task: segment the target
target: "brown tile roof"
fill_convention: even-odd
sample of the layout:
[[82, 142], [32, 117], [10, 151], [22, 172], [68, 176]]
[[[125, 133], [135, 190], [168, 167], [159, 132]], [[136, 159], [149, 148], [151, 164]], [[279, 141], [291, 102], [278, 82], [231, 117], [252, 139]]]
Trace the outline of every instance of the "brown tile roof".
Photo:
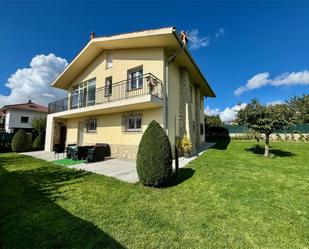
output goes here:
[[7, 109], [12, 109], [27, 110], [41, 112], [47, 113], [48, 112], [48, 108], [44, 106], [34, 103], [30, 101], [26, 103], [25, 103], [9, 105], [5, 105], [2, 109], [2, 111], [5, 111]]

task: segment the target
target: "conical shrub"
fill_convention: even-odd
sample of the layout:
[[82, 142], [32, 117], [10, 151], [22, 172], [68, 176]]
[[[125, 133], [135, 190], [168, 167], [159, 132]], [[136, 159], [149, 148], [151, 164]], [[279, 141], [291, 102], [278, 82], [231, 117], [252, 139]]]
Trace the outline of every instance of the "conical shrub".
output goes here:
[[13, 151], [16, 152], [22, 152], [29, 151], [31, 150], [32, 144], [31, 137], [28, 135], [26, 133], [23, 129], [19, 129], [15, 135], [14, 136], [12, 140], [11, 146]]
[[172, 155], [171, 146], [168, 138], [162, 127], [156, 121], [152, 121], [148, 126], [143, 135], [139, 145], [136, 164], [137, 164], [137, 172], [139, 179], [141, 183], [147, 186], [156, 186], [163, 185], [167, 183], [172, 173]]
[[34, 140], [32, 146], [33, 149], [36, 150], [42, 149], [44, 145], [44, 134], [40, 133]]

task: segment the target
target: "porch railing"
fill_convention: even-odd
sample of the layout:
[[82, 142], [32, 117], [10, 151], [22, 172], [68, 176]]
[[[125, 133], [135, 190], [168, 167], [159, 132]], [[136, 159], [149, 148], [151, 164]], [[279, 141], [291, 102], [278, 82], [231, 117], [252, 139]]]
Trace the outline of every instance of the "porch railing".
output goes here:
[[72, 93], [69, 97], [56, 101], [49, 103], [48, 108], [48, 113], [55, 113], [65, 111], [71, 109], [76, 109], [88, 106], [96, 105], [108, 102], [125, 99], [138, 96], [149, 94], [156, 96], [159, 98], [163, 98], [163, 90], [162, 81], [152, 74], [148, 73], [137, 77], [128, 79], [108, 85], [98, 88], [93, 88], [89, 87], [88, 90], [84, 90], [83, 93], [76, 94]]

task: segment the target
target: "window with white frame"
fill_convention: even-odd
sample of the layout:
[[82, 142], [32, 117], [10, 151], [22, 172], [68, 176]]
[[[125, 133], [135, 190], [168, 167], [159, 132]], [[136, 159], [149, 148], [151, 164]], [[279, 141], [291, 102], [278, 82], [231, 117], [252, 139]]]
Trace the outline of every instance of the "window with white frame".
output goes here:
[[89, 133], [96, 133], [97, 129], [97, 119], [89, 119], [87, 120], [86, 121], [86, 132]]
[[112, 94], [112, 77], [108, 77], [107, 79], [106, 77], [105, 84], [105, 96], [111, 96]]
[[128, 71], [128, 90], [133, 90], [141, 88], [143, 88], [143, 68], [141, 67], [137, 67], [139, 68], [132, 69]]
[[124, 117], [124, 125], [125, 131], [130, 132], [134, 131], [136, 132], [141, 131], [142, 117], [142, 115], [140, 114], [137, 114], [133, 115], [129, 115]]
[[106, 63], [106, 67], [107, 69], [112, 67], [113, 63], [112, 53], [107, 53]]
[[96, 78], [89, 80], [73, 87], [71, 91], [71, 108], [73, 109], [88, 106], [94, 105], [95, 104], [96, 90]]

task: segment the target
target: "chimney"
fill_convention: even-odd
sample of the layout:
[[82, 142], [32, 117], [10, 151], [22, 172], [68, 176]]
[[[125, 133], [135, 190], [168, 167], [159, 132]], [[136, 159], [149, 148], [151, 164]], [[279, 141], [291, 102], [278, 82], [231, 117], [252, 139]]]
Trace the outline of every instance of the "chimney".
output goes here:
[[179, 36], [182, 41], [185, 47], [187, 45], [188, 41], [188, 39], [186, 33], [183, 31], [181, 31], [180, 34], [180, 36]]
[[31, 98], [29, 101], [28, 99], [28, 104], [31, 104], [32, 103]]
[[90, 40], [94, 38], [95, 38], [95, 34], [92, 30], [90, 37]]

